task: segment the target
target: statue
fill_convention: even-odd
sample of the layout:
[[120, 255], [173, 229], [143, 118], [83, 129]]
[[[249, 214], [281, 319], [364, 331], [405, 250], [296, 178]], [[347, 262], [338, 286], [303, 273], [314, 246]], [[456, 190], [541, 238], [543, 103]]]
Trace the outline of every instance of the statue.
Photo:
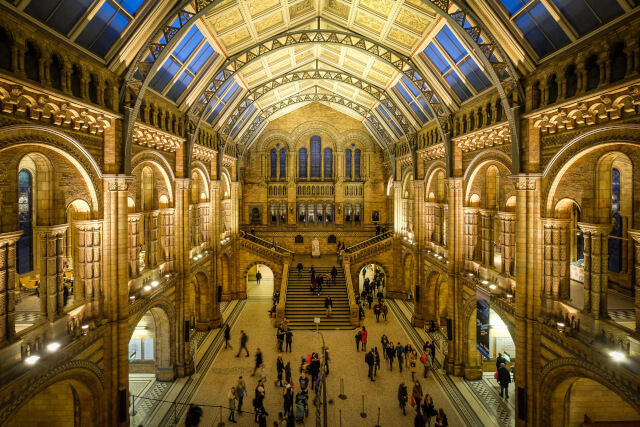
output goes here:
[[320, 257], [320, 249], [319, 242], [317, 238], [314, 238], [312, 242], [312, 257]]

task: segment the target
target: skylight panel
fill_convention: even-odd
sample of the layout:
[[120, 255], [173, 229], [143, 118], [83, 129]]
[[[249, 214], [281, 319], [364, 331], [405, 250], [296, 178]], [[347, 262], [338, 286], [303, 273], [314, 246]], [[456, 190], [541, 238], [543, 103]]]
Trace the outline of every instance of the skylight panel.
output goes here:
[[453, 90], [460, 99], [462, 101], [464, 101], [472, 96], [472, 94], [456, 72], [452, 71], [445, 76], [444, 76], [446, 81], [447, 81]]
[[45, 22], [55, 30], [66, 35], [86, 12], [93, 2], [93, 0], [32, 0], [25, 9], [25, 12]]
[[595, 29], [602, 24], [624, 13], [623, 9], [617, 2], [609, 0], [552, 0], [563, 14], [581, 36]]
[[120, 0], [119, 2], [120, 4], [129, 14], [134, 15], [138, 10], [145, 0]]
[[93, 18], [76, 39], [77, 43], [99, 55], [104, 56], [126, 27], [130, 23], [130, 19], [122, 12], [109, 2], [105, 2], [100, 8]]
[[158, 71], [151, 80], [150, 85], [153, 89], [159, 92], [163, 91], [167, 85], [173, 78], [180, 69], [180, 65], [177, 61], [172, 58], [168, 58], [163, 64]]
[[454, 62], [458, 62], [467, 54], [466, 50], [447, 26], [445, 26], [438, 34], [436, 38], [445, 51], [451, 58]]
[[461, 62], [458, 67], [465, 77], [471, 84], [477, 92], [479, 92], [491, 86], [491, 83], [483, 71], [479, 68], [477, 64], [473, 59], [469, 57]]
[[194, 25], [185, 37], [181, 41], [174, 51], [173, 54], [179, 61], [184, 63], [191, 54], [192, 54], [204, 37], [200, 32], [198, 28]]
[[393, 119], [392, 121], [390, 116], [385, 109], [380, 103], [377, 108], [387, 120], [390, 125], [392, 126], [393, 130], [397, 137], [399, 137], [403, 135], [402, 131], [400, 129]]
[[553, 17], [552, 17], [543, 4], [538, 2], [532, 6], [528, 8], [514, 20], [515, 23], [523, 33], [525, 37], [540, 56], [544, 56], [569, 43], [570, 39], [568, 37]]
[[213, 49], [207, 41], [204, 46], [200, 50], [197, 55], [193, 58], [188, 67], [191, 72], [195, 74], [199, 71], [202, 66], [211, 56], [214, 52]]
[[450, 66], [447, 61], [442, 55], [436, 47], [434, 47], [433, 43], [430, 43], [424, 51], [427, 56], [440, 72], [443, 74], [450, 70]]
[[512, 16], [513, 15], [522, 9], [525, 5], [531, 1], [532, 0], [501, 0], [502, 3], [509, 12]]
[[177, 101], [180, 96], [184, 91], [193, 79], [190, 73], [183, 71], [179, 78], [175, 81], [171, 88], [167, 93], [166, 96], [173, 101]]

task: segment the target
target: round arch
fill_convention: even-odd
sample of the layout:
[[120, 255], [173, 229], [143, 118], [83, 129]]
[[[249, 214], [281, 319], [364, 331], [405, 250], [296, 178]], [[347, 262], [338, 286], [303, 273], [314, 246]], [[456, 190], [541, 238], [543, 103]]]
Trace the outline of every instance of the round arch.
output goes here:
[[[360, 264], [358, 268], [353, 271], [357, 274], [358, 289], [358, 293], [361, 294], [364, 288], [364, 281], [363, 277], [368, 278], [373, 282], [374, 274], [374, 270], [377, 271], [381, 268], [384, 279], [384, 286], [381, 290], [385, 296], [386, 294], [388, 284], [389, 272], [390, 271], [386, 266], [374, 259]], [[366, 267], [373, 265], [373, 269], [370, 270]], [[366, 273], [365, 276], [361, 276], [364, 269]]]
[[471, 190], [473, 187], [475, 179], [479, 172], [485, 165], [490, 164], [496, 165], [497, 169], [504, 168], [508, 171], [507, 175], [510, 174], [512, 163], [510, 157], [504, 152], [497, 150], [487, 150], [478, 155], [471, 161], [464, 174], [463, 179], [465, 183], [464, 196], [464, 204], [468, 206]]
[[[131, 354], [128, 355], [131, 359], [129, 373], [140, 372], [155, 373], [157, 379], [161, 381], [172, 381], [174, 377], [175, 351], [175, 326], [173, 310], [168, 310], [169, 306], [167, 301], [153, 301], [138, 312], [135, 318], [135, 323], [130, 323], [130, 334], [129, 349], [136, 348], [135, 360]], [[151, 345], [146, 344], [150, 339]], [[152, 354], [148, 354], [151, 350]]]
[[299, 150], [302, 139], [305, 135], [313, 133], [323, 133], [328, 134], [331, 139], [332, 147], [335, 151], [337, 143], [343, 138], [336, 127], [325, 121], [314, 120], [312, 121], [306, 122], [298, 126], [291, 132], [290, 137], [291, 142], [290, 147], [291, 150]]
[[132, 175], [139, 166], [151, 165], [154, 169], [159, 171], [165, 182], [168, 193], [169, 200], [172, 204], [174, 200], [173, 191], [173, 184], [175, 181], [175, 176], [167, 160], [162, 155], [150, 150], [145, 150], [138, 153], [132, 158], [131, 169], [131, 173]]
[[[247, 296], [257, 296], [272, 295], [276, 289], [276, 283], [280, 283], [276, 279], [276, 272], [273, 265], [271, 263], [260, 260], [251, 263], [245, 268], [243, 277], [245, 280]], [[260, 285], [257, 281], [257, 275], [258, 271], [261, 274]]]

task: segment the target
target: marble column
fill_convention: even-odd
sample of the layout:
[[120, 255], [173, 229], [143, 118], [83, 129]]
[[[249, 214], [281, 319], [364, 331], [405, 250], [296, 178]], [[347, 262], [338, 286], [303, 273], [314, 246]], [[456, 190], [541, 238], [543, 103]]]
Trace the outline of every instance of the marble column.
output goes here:
[[6, 233], [0, 234], [0, 347], [5, 343], [12, 340], [15, 335], [15, 302], [16, 260], [17, 249], [16, 244], [23, 232], [20, 231]]
[[570, 221], [562, 219], [544, 219], [544, 293], [545, 297], [555, 299], [564, 299], [568, 297], [569, 276], [568, 239], [567, 233]]
[[128, 236], [129, 244], [128, 248], [129, 262], [129, 274], [130, 278], [137, 278], [140, 274], [140, 262], [139, 264], [141, 246], [140, 229], [140, 221], [144, 214], [128, 214]]
[[464, 292], [460, 277], [463, 265], [464, 245], [464, 223], [463, 200], [463, 178], [446, 178], [445, 183], [448, 193], [448, 208], [449, 214], [447, 220], [448, 262], [447, 266], [448, 278], [448, 318], [452, 320], [453, 331], [452, 336], [453, 340], [449, 341], [446, 364], [448, 373], [458, 376], [464, 375], [465, 371], [464, 348], [465, 344], [464, 335], [467, 326], [463, 317], [462, 303], [464, 299]]
[[40, 265], [40, 293], [41, 319], [47, 319], [52, 322], [59, 318], [64, 312], [63, 287], [63, 271], [64, 239], [68, 224], [53, 226], [43, 226], [35, 227], [35, 232], [39, 247]]
[[501, 234], [502, 238], [501, 251], [501, 272], [503, 275], [512, 276], [514, 275], [515, 241], [515, 213], [501, 212], [500, 211], [499, 216], [501, 220]]
[[584, 306], [583, 311], [592, 315], [595, 319], [608, 318], [607, 308], [608, 286], [608, 236], [613, 228], [613, 224], [596, 224], [578, 223], [579, 228], [584, 232], [584, 258], [585, 262], [584, 287]]
[[77, 237], [78, 259], [74, 271], [74, 294], [76, 302], [85, 302], [87, 306], [86, 312], [86, 317], [91, 318], [96, 317], [100, 311], [100, 301], [103, 299], [101, 281], [102, 221], [75, 221], [73, 225], [77, 228]]
[[634, 281], [635, 293], [635, 305], [636, 323], [636, 327], [635, 331], [637, 336], [640, 335], [640, 230], [629, 230], [628, 232], [629, 236], [633, 239], [634, 243], [635, 253], [634, 259], [635, 273]]

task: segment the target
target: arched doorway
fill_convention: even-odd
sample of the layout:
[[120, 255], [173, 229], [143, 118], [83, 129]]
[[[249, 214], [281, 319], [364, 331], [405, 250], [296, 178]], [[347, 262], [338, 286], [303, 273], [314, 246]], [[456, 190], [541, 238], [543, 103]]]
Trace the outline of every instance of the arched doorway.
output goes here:
[[380, 284], [374, 292], [376, 295], [378, 291], [382, 291], [383, 295], [386, 296], [387, 276], [385, 268], [381, 265], [376, 263], [371, 263], [369, 264], [365, 264], [359, 271], [358, 279], [359, 287], [359, 294], [363, 294], [362, 293], [364, 289], [364, 284], [367, 279], [369, 283], [374, 284], [377, 280]]
[[[265, 296], [267, 295], [272, 296], [274, 292], [274, 275], [272, 270], [267, 265], [258, 263], [258, 264], [252, 266], [248, 271], [246, 277], [247, 296]], [[259, 284], [258, 282], [258, 272], [261, 275]]]
[[209, 298], [210, 293], [208, 292], [209, 286], [208, 280], [206, 274], [202, 272], [199, 272], [192, 278], [189, 290], [189, 309], [187, 318], [191, 319], [191, 329], [201, 328], [202, 324], [207, 324], [211, 316], [209, 314], [207, 310], [208, 304], [210, 303]]
[[138, 392], [145, 392], [140, 387], [139, 381], [148, 381], [151, 377], [161, 381], [172, 381], [174, 377], [172, 358], [171, 322], [166, 311], [159, 307], [153, 307], [142, 316], [136, 325], [131, 337], [128, 350], [130, 379], [130, 388]]

